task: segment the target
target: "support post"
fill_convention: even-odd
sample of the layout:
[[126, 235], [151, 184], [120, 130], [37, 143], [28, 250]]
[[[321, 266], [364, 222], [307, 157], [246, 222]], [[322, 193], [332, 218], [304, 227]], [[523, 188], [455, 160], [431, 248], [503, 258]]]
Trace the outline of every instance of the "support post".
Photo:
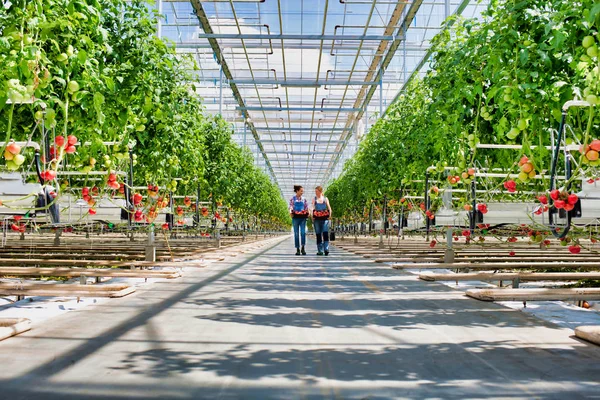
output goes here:
[[223, 99], [223, 71], [222, 62], [219, 62], [220, 69], [219, 88], [219, 115], [222, 115]]
[[157, 20], [157, 37], [161, 39], [162, 33], [162, 24], [163, 4], [163, 0], [157, 0], [157, 9], [160, 16]]
[[244, 217], [242, 220], [242, 241], [246, 242], [246, 233], [248, 226], [248, 219], [246, 215], [244, 215]]
[[[369, 106], [365, 105], [365, 109], [364, 116], [365, 122], [364, 135], [366, 135], [368, 131], [368, 107]], [[356, 140], [358, 140], [358, 136], [356, 134], [355, 136]]]
[[151, 225], [148, 234], [148, 238], [147, 243], [145, 247], [145, 261], [152, 262], [156, 262], [156, 257], [155, 236], [154, 225]]
[[132, 188], [134, 185], [134, 157], [133, 150], [131, 147], [128, 152], [129, 154], [129, 174], [128, 178], [129, 184]]
[[[50, 153], [50, 135], [49, 131], [51, 130], [46, 131], [45, 126], [46, 110], [45, 108], [43, 109], [42, 128], [41, 132], [44, 139], [44, 154], [46, 158], [44, 159], [48, 160], [51, 160]], [[44, 184], [43, 183], [42, 178], [40, 176], [40, 183]], [[36, 150], [36, 152], [36, 162], [38, 154]]]
[[145, 261], [150, 262], [156, 262], [156, 250], [155, 246], [146, 246], [145, 249]]
[[54, 246], [60, 246], [61, 242], [61, 239], [60, 239], [62, 231], [60, 229], [56, 229], [55, 234], [54, 242]]
[[172, 230], [173, 228], [174, 214], [174, 204], [173, 193], [171, 190], [169, 193], [169, 206], [170, 212], [171, 217], [168, 222], [169, 226], [169, 230]]
[[405, 218], [404, 215], [404, 205], [402, 205], [400, 209], [400, 211], [398, 219], [398, 235], [399, 237], [403, 236], [403, 230]]
[[196, 207], [195, 218], [196, 216], [195, 226], [198, 230], [199, 229], [200, 215], [200, 194], [201, 196], [200, 189], [200, 183], [198, 183], [197, 186], [197, 191], [196, 200], [195, 205], [196, 203]]
[[226, 216], [226, 220], [225, 227], [226, 232], [229, 232], [229, 226], [230, 214], [230, 210], [231, 209], [227, 208]]
[[[424, 195], [425, 205], [426, 210], [429, 210], [430, 206], [429, 187], [429, 171], [426, 171], [425, 180], [425, 191]], [[426, 215], [425, 219], [426, 231], [426, 240], [429, 241], [430, 237], [430, 231], [431, 223], [430, 225], [430, 220]]]
[[370, 205], [369, 216], [369, 226], [368, 230], [369, 234], [371, 234], [373, 221], [373, 204], [371, 201]]
[[382, 216], [383, 223], [383, 227], [385, 236], [387, 237], [387, 227], [388, 223], [387, 218], [387, 195], [385, 195], [383, 199], [383, 218]]
[[[448, 224], [446, 234], [446, 243], [447, 245], [444, 256], [444, 263], [453, 263], [455, 258], [455, 253], [453, 247], [453, 226]], [[443, 197], [444, 203], [444, 207], [452, 213], [452, 186], [448, 185], [447, 189], [444, 192]]]
[[455, 258], [455, 252], [453, 248], [453, 244], [452, 242], [453, 238], [452, 231], [452, 227], [448, 227], [446, 234], [447, 247], [445, 250], [444, 259], [444, 263], [446, 263], [450, 264], [454, 262]]
[[[129, 230], [132, 225], [133, 208], [132, 193], [131, 189], [133, 186], [133, 150], [129, 148], [129, 172], [127, 176], [127, 183], [124, 188], [125, 202], [128, 213], [127, 216], [127, 224]], [[132, 236], [131, 238], [132, 242], [133, 240]]]
[[471, 185], [472, 206], [470, 222], [470, 231], [471, 235], [474, 233], [477, 208], [476, 189], [476, 181], [474, 176]]
[[382, 211], [382, 228], [380, 231], [379, 249], [384, 249], [383, 234], [386, 230], [385, 228], [386, 226], [386, 206], [387, 196], [384, 196], [383, 200]]
[[221, 247], [221, 241], [220, 230], [217, 229], [215, 233], [215, 245], [217, 249], [220, 249]]
[[[403, 40], [403, 83], [405, 86], [408, 78], [408, 71], [406, 62], [407, 54], [406, 44], [406, 40], [407, 39]], [[404, 26], [403, 32], [404, 34], [404, 38], [406, 38], [406, 30], [407, 28], [405, 24]], [[450, 0], [446, 0], [447, 2]]]
[[217, 222], [215, 214], [217, 210], [216, 205], [216, 203], [213, 196], [213, 198], [211, 200], [211, 214], [212, 212], [211, 218], [212, 228], [214, 231], [217, 227]]
[[380, 119], [383, 115], [383, 74], [381, 62], [380, 60], [379, 73], [380, 71], [380, 78], [379, 87], [380, 91], [379, 108], [379, 117]]

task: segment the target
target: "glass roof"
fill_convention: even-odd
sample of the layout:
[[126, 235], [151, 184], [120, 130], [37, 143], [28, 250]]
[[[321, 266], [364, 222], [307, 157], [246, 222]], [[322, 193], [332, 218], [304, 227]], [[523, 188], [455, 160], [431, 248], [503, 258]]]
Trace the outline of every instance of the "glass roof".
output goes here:
[[358, 141], [403, 88], [404, 83], [411, 75], [424, 73], [427, 66], [419, 68], [429, 49], [429, 41], [441, 28], [447, 15], [459, 13], [467, 17], [478, 17], [487, 6], [488, 0], [408, 0], [404, 1], [336, 0], [157, 0], [158, 8], [164, 17], [158, 28], [159, 35], [174, 42], [179, 53], [193, 54], [200, 69], [193, 72], [198, 82], [198, 95], [202, 97], [209, 113], [219, 113], [235, 126], [235, 140], [252, 150], [257, 164], [265, 170], [279, 186], [284, 196], [291, 196], [293, 184], [302, 184], [309, 190], [318, 185], [324, 185], [341, 172], [343, 163], [355, 153]]

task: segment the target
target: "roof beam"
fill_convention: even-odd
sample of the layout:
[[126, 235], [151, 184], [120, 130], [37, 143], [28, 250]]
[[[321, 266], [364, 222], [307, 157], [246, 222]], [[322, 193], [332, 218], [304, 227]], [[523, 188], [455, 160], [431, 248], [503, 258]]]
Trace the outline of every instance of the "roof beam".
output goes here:
[[[304, 151], [286, 152], [284, 150], [284, 153], [288, 154], [291, 156], [300, 156], [321, 155], [330, 155], [337, 154], [334, 152], [314, 151], [308, 151], [302, 152]], [[267, 152], [268, 154], [275, 153], [282, 153], [277, 151], [273, 152], [269, 151]]]
[[327, 34], [323, 35], [293, 34], [243, 34], [207, 33], [200, 33], [197, 38], [204, 39], [215, 39], [260, 40], [310, 40], [355, 41], [391, 41], [396, 39], [396, 37], [391, 35], [337, 35]]
[[[212, 47], [206, 43], [179, 42], [171, 44], [179, 50], [191, 49], [208, 49]], [[319, 43], [304, 43], [288, 42], [283, 45], [286, 49], [320, 49]], [[247, 49], [264, 49], [270, 51], [271, 44], [253, 42], [244, 44]], [[335, 47], [337, 51], [346, 51], [357, 50], [358, 46], [347, 44], [339, 44]], [[407, 46], [407, 51], [418, 52], [423, 52], [428, 50], [428, 47], [424, 47], [416, 44], [414, 45]], [[227, 49], [233, 49], [244, 48], [236, 42], [227, 43]], [[275, 49], [281, 49], [282, 47], [281, 42], [273, 42], [271, 46]], [[363, 46], [360, 50], [376, 50], [378, 46]], [[338, 56], [343, 56], [343, 54], [335, 54]], [[369, 54], [370, 57], [377, 54]]]
[[309, 131], [316, 132], [342, 132], [348, 130], [345, 128], [326, 128], [294, 127], [287, 127], [283, 128], [271, 127], [254, 127], [258, 131], [268, 130], [273, 131], [282, 131], [301, 132], [305, 132]]
[[[327, 169], [326, 168], [308, 169], [301, 169], [297, 167], [290, 167], [286, 169], [282, 169], [282, 171], [286, 171], [295, 172], [299, 175], [309, 173], [321, 173], [326, 171]], [[293, 180], [295, 179], [291, 179], [289, 180]]]
[[[262, 3], [266, 1], [267, 0], [230, 0], [234, 2], [247, 3]], [[207, 3], [228, 3], [231, 1], [229, 0], [199, 0], [200, 2]], [[172, 3], [187, 3], [190, 1], [188, 0], [162, 0], [163, 2]]]
[[[305, 111], [310, 112], [314, 111], [331, 112], [357, 112], [361, 110], [360, 108], [337, 108], [333, 107], [329, 108], [317, 107], [271, 107], [249, 106], [241, 106], [236, 108], [237, 110], [250, 111], [263, 111], [267, 112], [272, 111], [278, 112], [279, 111], [295, 111], [300, 112]], [[276, 129], [279, 130], [286, 130], [286, 128]]]
[[266, 79], [231, 79], [229, 82], [237, 85], [279, 85], [285, 87], [304, 87], [313, 88], [321, 86], [336, 86], [371, 85], [375, 86], [379, 84], [379, 81], [364, 81], [358, 80], [354, 81], [340, 80], [310, 80], [306, 79], [290, 80]]
[[[333, 118], [327, 118], [325, 119], [319, 119], [315, 121], [318, 124], [333, 124], [337, 121]], [[296, 124], [310, 124], [312, 120], [308, 119], [292, 119], [289, 123]], [[284, 122], [283, 118], [279, 117], [266, 118], [266, 121], [270, 123], [282, 123]], [[243, 122], [246, 120], [243, 118], [238, 118], [233, 119], [233, 122]], [[279, 127], [281, 128], [273, 128], [277, 130], [283, 130], [287, 128]], [[265, 120], [261, 118], [261, 121]]]
[[261, 140], [258, 142], [269, 144], [296, 144], [300, 145], [304, 144], [320, 146], [325, 145], [327, 145], [331, 143], [339, 143], [343, 142], [338, 140], [332, 141], [326, 141], [294, 140], [288, 141], [290, 140], [270, 140], [266, 139], [268, 140]]

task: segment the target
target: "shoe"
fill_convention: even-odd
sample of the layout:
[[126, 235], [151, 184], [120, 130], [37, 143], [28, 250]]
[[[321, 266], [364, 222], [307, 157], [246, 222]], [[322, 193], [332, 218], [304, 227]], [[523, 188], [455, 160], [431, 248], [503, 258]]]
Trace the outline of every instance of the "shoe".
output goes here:
[[306, 255], [306, 252], [303, 245], [301, 249], [301, 254], [304, 255]]
[[328, 250], [325, 250], [324, 255], [327, 256], [328, 256], [329, 252]]
[[316, 255], [319, 256], [323, 256], [324, 254], [324, 253], [319, 251]]
[[297, 250], [295, 254], [297, 256], [299, 256], [301, 253], [299, 248], [297, 248]]

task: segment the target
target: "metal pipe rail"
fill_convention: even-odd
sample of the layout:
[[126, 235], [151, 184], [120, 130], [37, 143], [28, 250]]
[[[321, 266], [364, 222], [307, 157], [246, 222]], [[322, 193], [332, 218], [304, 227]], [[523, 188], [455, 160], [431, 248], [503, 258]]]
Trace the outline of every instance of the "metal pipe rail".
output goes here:
[[386, 40], [391, 41], [399, 38], [392, 35], [344, 35], [326, 34], [322, 35], [304, 34], [238, 34], [216, 33], [200, 33], [197, 37], [201, 39], [246, 40], [313, 40], [320, 41], [324, 40], [341, 41], [379, 41]]

